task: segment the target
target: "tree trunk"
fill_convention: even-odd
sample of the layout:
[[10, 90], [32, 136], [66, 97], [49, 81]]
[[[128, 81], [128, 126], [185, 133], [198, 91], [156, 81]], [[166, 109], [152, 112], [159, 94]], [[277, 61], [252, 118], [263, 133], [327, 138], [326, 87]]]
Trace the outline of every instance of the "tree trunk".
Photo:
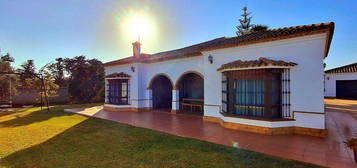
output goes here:
[[355, 157], [355, 161], [357, 164], [357, 149], [355, 147], [353, 150], [353, 153]]

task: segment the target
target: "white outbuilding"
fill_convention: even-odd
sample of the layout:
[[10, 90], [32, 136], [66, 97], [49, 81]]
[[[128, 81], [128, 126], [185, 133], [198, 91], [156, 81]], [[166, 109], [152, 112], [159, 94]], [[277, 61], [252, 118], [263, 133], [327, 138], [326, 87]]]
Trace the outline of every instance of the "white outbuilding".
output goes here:
[[357, 63], [347, 65], [331, 69], [325, 71], [325, 97], [331, 98], [348, 99], [357, 99]]
[[326, 136], [324, 101], [324, 67], [323, 63], [328, 54], [334, 30], [334, 22], [306, 25], [259, 31], [235, 37], [223, 37], [182, 48], [153, 54], [145, 54], [141, 52], [141, 44], [137, 42], [133, 43], [133, 56], [105, 63], [106, 80], [106, 94], [104, 109], [113, 111], [154, 112], [182, 113], [188, 115], [200, 115], [204, 121], [218, 123], [225, 127], [240, 130], [266, 134], [288, 134], [292, 133], [319, 136]]

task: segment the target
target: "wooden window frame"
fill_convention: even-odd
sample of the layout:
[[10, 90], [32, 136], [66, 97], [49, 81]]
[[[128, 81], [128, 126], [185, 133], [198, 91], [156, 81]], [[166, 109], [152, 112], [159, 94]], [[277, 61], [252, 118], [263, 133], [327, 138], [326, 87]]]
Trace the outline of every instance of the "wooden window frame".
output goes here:
[[[268, 69], [263, 69], [243, 70], [227, 71], [222, 74], [226, 77], [227, 85], [227, 112], [221, 111], [226, 115], [230, 116], [234, 116], [246, 118], [256, 118], [270, 120], [281, 118], [281, 95], [280, 97], [281, 91], [281, 76], [284, 70], [275, 68]], [[263, 117], [256, 117], [245, 115], [239, 115], [235, 114], [235, 101], [236, 103], [235, 96], [234, 85], [234, 81], [240, 79], [260, 79], [264, 80], [264, 106]], [[278, 84], [276, 93], [273, 93], [273, 89], [272, 85], [274, 80], [279, 80], [275, 83]], [[272, 96], [277, 96], [279, 103], [274, 105], [272, 101]]]
[[[108, 79], [108, 93], [107, 97], [108, 101], [109, 104], [120, 105], [129, 105], [129, 97], [130, 93], [129, 90], [130, 86], [129, 79]], [[122, 86], [124, 82], [125, 84], [126, 82], [126, 90], [123, 90]], [[126, 94], [126, 96], [123, 96], [123, 92], [127, 93]], [[117, 94], [117, 95], [115, 94], [116, 92]], [[122, 100], [125, 99], [125, 101]]]
[[[228, 113], [228, 78], [224, 75], [222, 75], [222, 82], [221, 80], [222, 90], [221, 92], [222, 96], [222, 112], [224, 113]], [[223, 88], [225, 84], [225, 89], [223, 89]]]

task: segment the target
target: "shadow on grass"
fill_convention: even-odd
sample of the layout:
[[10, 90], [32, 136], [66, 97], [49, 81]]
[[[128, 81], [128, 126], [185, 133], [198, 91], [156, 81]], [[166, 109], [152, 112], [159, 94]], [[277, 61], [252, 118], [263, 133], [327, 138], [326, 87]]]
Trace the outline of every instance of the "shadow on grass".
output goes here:
[[[8, 111], [4, 110], [6, 109], [0, 109], [0, 117], [13, 114], [19, 113], [23, 112], [27, 110], [27, 108], [15, 109], [17, 108], [13, 108], [9, 109], [10, 111]], [[15, 110], [13, 111], [10, 110]]]
[[266, 168], [273, 167], [316, 167], [316, 166], [295, 161], [288, 160], [248, 151], [187, 138], [179, 137], [146, 129], [126, 125], [99, 119], [90, 118], [70, 128], [45, 142], [9, 155], [0, 160], [0, 166], [11, 167], [19, 167], [23, 168], [30, 167], [104, 167], [108, 168], [127, 167], [262, 167]]
[[[35, 111], [25, 115], [21, 115], [19, 111], [15, 114], [14, 119], [9, 120], [1, 122], [0, 123], [0, 127], [15, 127], [22, 126], [39, 122], [45, 121], [55, 117], [68, 116], [75, 115], [74, 113], [70, 113], [62, 111], [66, 108], [72, 108], [87, 107], [91, 107], [99, 105], [97, 104], [78, 104], [76, 105], [63, 105], [51, 107], [49, 112], [45, 107], [42, 111], [39, 107], [39, 109]], [[21, 111], [22, 112], [24, 112], [29, 109], [25, 109], [27, 110]], [[18, 117], [16, 114], [19, 114]]]
[[64, 112], [61, 110], [55, 109], [51, 109], [51, 111], [47, 112], [47, 110], [38, 110], [30, 113], [26, 115], [20, 116], [22, 115], [16, 116], [15, 115], [16, 118], [9, 120], [1, 122], [0, 123], [0, 127], [15, 127], [22, 126], [39, 122], [45, 121], [55, 117], [72, 115], [74, 114]]

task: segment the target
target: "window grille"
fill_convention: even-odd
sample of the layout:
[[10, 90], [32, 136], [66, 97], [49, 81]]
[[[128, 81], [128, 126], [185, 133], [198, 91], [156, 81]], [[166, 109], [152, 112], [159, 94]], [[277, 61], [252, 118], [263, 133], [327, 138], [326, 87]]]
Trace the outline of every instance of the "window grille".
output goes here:
[[228, 100], [227, 94], [228, 96], [227, 92], [228, 88], [227, 87], [227, 78], [223, 73], [222, 75], [222, 111], [223, 113], [227, 113], [228, 108], [227, 105], [228, 101], [227, 98]]
[[289, 69], [257, 69], [255, 70], [247, 70], [223, 72], [222, 77], [222, 113], [239, 116], [257, 117], [269, 119], [278, 118], [291, 118], [290, 105], [290, 73]]
[[112, 104], [120, 105], [124, 105], [129, 104], [130, 86], [129, 80], [127, 79], [108, 79], [108, 83], [107, 88], [108, 88], [107, 93], [107, 103]]
[[282, 84], [281, 87], [281, 104], [282, 118], [292, 118], [291, 111], [290, 105], [291, 107], [290, 100], [291, 93], [290, 90], [290, 70], [288, 69], [284, 69], [282, 74], [281, 77]]

